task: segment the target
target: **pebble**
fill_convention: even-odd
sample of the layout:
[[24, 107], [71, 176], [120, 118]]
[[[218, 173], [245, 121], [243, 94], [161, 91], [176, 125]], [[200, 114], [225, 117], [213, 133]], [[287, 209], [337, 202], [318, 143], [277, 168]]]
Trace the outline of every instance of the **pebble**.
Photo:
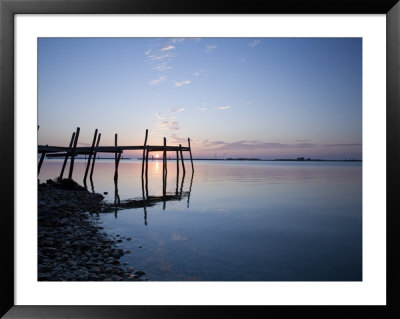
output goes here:
[[[50, 180], [45, 184], [39, 184], [38, 195], [38, 281], [105, 281], [136, 280], [142, 272], [136, 272], [134, 277], [130, 274], [133, 270], [133, 266], [126, 269], [127, 262], [121, 264], [119, 260], [122, 255], [131, 253], [115, 246], [123, 239], [114, 240], [101, 231], [104, 227], [98, 226], [98, 216], [91, 216], [90, 212], [98, 213], [102, 211], [104, 197], [100, 194], [91, 193], [73, 181], [59, 184]], [[129, 236], [126, 240], [132, 240]], [[122, 238], [120, 234], [115, 235]]]

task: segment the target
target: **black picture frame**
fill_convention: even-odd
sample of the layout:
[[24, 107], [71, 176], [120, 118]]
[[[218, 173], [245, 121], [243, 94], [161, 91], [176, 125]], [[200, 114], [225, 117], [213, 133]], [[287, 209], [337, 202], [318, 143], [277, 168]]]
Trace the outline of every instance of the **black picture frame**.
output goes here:
[[[400, 267], [398, 259], [399, 228], [397, 189], [399, 154], [398, 147], [400, 108], [400, 3], [396, 0], [282, 0], [264, 1], [248, 0], [244, 2], [219, 1], [145, 0], [41, 0], [0, 0], [1, 45], [0, 56], [1, 67], [0, 84], [0, 171], [1, 189], [0, 196], [2, 205], [0, 219], [2, 226], [0, 233], [1, 261], [0, 278], [0, 314], [6, 318], [159, 318], [163, 317], [180, 318], [229, 317], [236, 316], [242, 317], [323, 318], [352, 318], [360, 316], [367, 318], [400, 318], [399, 271]], [[387, 232], [387, 306], [188, 306], [15, 306], [14, 298], [14, 169], [14, 18], [14, 14], [61, 14], [147, 14], [228, 14], [232, 13], [245, 14], [372, 14], [385, 14], [387, 23], [387, 104], [386, 109], [387, 137], [386, 141], [387, 153], [387, 200], [386, 204]]]

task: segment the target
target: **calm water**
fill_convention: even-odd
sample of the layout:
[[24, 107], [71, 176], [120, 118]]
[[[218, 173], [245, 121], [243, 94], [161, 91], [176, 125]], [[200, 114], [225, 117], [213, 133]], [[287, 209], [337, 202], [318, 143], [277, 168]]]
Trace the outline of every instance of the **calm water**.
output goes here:
[[[131, 241], [124, 240], [119, 246], [132, 252], [120, 258], [136, 270], [143, 270], [150, 281], [175, 281], [188, 280], [213, 281], [362, 281], [362, 164], [352, 162], [259, 162], [195, 161], [195, 172], [192, 179], [190, 162], [186, 163], [187, 172], [182, 184], [182, 169], [177, 183], [176, 162], [171, 160], [168, 165], [167, 194], [183, 193], [181, 200], [161, 202], [152, 207], [122, 210], [100, 215], [100, 220], [105, 232], [112, 236], [132, 237]], [[118, 188], [120, 200], [142, 198], [141, 161], [133, 160], [120, 161]], [[94, 191], [101, 193], [107, 192], [106, 201], [114, 202], [114, 160], [96, 161], [93, 183]], [[162, 195], [162, 161], [149, 161], [148, 195]], [[45, 160], [39, 177], [41, 181], [58, 176], [62, 163], [58, 160]], [[84, 173], [85, 160], [77, 160], [73, 178], [81, 184]]]

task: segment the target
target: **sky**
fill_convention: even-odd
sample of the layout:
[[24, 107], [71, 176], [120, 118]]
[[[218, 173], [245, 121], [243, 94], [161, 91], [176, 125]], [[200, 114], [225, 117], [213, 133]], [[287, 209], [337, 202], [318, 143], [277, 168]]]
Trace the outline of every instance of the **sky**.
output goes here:
[[[249, 157], [267, 159], [302, 157], [316, 159], [362, 159], [362, 38], [38, 38], [38, 144], [47, 145], [68, 146], [73, 132], [80, 126], [79, 146], [91, 145], [95, 129], [102, 133], [100, 146], [114, 145], [114, 133], [118, 134], [118, 145], [144, 145], [145, 129], [149, 130], [148, 145], [162, 145], [165, 136], [169, 145], [186, 145], [190, 136], [193, 158], [210, 158]], [[141, 154], [127, 151], [124, 155]]]

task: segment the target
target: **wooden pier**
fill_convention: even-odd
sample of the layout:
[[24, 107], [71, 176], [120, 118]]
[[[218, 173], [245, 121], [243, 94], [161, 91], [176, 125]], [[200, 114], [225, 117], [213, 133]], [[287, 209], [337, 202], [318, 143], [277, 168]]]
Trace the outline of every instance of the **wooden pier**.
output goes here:
[[194, 168], [190, 143], [190, 138], [188, 138], [188, 146], [186, 147], [179, 144], [179, 146], [168, 146], [166, 138], [163, 139], [163, 145], [147, 145], [148, 133], [148, 129], [146, 129], [144, 143], [143, 145], [127, 146], [122, 146], [117, 144], [118, 135], [115, 133], [115, 142], [114, 146], [99, 146], [101, 134], [98, 134], [98, 129], [95, 130], [93, 140], [91, 146], [79, 147], [77, 145], [79, 137], [80, 129], [79, 127], [72, 134], [69, 146], [64, 147], [58, 146], [38, 145], [38, 154], [41, 154], [38, 166], [38, 176], [45, 157], [64, 157], [64, 161], [60, 173], [61, 180], [69, 157], [70, 159], [70, 165], [68, 178], [72, 180], [75, 157], [79, 155], [88, 155], [88, 157], [83, 182], [85, 186], [87, 177], [90, 169], [90, 178], [92, 178], [97, 153], [114, 153], [115, 165], [114, 181], [118, 179], [118, 168], [122, 152], [129, 150], [143, 150], [142, 163], [142, 180], [145, 175], [147, 181], [149, 153], [154, 152], [162, 152], [163, 156], [163, 191], [165, 195], [167, 168], [167, 153], [172, 152], [176, 153], [177, 172], [179, 175], [179, 155], [181, 160], [183, 175], [186, 173], [184, 162], [183, 152], [189, 152], [192, 170], [194, 174]]

